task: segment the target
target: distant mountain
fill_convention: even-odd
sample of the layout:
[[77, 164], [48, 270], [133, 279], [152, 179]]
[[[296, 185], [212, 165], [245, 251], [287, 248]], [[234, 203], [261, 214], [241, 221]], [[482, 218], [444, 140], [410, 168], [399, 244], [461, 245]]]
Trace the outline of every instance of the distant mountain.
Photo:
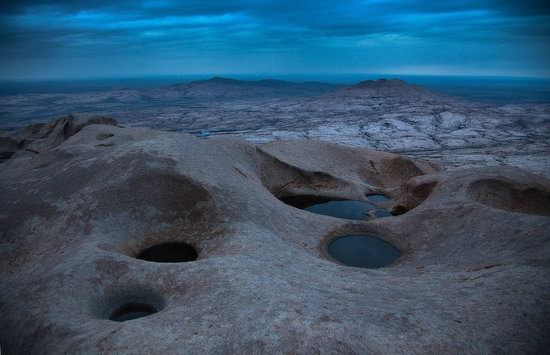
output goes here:
[[194, 86], [201, 85], [215, 86], [220, 85], [225, 85], [239, 87], [271, 88], [290, 88], [311, 89], [313, 88], [327, 90], [333, 90], [341, 87], [341, 85], [317, 82], [316, 81], [296, 82], [272, 79], [250, 80], [240, 80], [221, 77], [213, 77], [212, 79], [193, 81], [186, 85]]
[[335, 97], [351, 97], [367, 99], [397, 99], [400, 101], [419, 100], [426, 101], [448, 101], [452, 99], [446, 95], [434, 92], [418, 85], [411, 84], [399, 79], [381, 79], [377, 80], [372, 80], [362, 81], [358, 83], [341, 89], [329, 95]]
[[362, 81], [356, 84], [348, 86], [311, 81], [307, 82], [293, 82], [273, 79], [253, 80], [240, 80], [221, 77], [214, 77], [207, 80], [200, 80], [182, 84], [177, 84], [155, 90], [149, 94], [158, 99], [192, 98], [203, 99], [242, 99], [265, 98], [312, 97], [320, 96], [334, 99], [351, 98], [369, 101], [385, 100], [402, 102], [417, 101], [438, 101], [449, 102], [454, 100], [446, 95], [433, 92], [418, 85], [410, 84], [398, 79], [383, 79]]
[[270, 79], [256, 80], [241, 80], [219, 77], [215, 77], [205, 80], [193, 81], [189, 83], [172, 85], [155, 91], [160, 95], [165, 96], [183, 96], [197, 98], [248, 98], [309, 96], [313, 96], [328, 93], [343, 87], [340, 85], [316, 82], [312, 81], [306, 82], [294, 82]]
[[386, 79], [382, 78], [377, 80], [368, 80], [362, 81], [349, 87], [351, 89], [374, 89], [376, 90], [386, 88], [394, 88], [394, 89], [410, 87], [419, 87], [413, 84], [409, 84], [402, 80], [398, 79]]

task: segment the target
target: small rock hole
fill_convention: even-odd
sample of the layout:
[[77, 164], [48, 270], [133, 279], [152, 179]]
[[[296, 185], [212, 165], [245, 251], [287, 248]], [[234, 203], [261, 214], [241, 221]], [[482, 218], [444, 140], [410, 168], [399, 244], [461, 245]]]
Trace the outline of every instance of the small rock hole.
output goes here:
[[113, 321], [122, 322], [148, 316], [152, 314], [157, 313], [157, 309], [151, 305], [143, 303], [125, 303], [113, 311], [109, 319]]
[[154, 262], [168, 263], [172, 263], [193, 261], [198, 258], [198, 252], [194, 247], [186, 243], [180, 242], [170, 242], [152, 246], [140, 252], [136, 257], [138, 259]]

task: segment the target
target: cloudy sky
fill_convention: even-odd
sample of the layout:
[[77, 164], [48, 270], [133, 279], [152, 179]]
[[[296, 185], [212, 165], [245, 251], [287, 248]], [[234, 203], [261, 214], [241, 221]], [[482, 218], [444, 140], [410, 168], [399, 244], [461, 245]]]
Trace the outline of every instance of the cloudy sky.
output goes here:
[[171, 0], [77, 0], [71, 1], [49, 0], [3, 0], [0, 4], [0, 79], [86, 78], [97, 77], [186, 74], [371, 73], [456, 75], [489, 75], [550, 77], [550, 4], [547, 0], [436, 1], [388, 0], [280, 0], [229, 1], [217, 0], [179, 1]]

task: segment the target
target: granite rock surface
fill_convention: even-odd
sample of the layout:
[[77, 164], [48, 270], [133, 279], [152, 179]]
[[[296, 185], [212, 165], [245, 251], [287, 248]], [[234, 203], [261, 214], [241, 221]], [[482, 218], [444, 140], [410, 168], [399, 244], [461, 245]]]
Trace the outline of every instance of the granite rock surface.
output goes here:
[[[312, 140], [281, 141], [258, 145], [233, 137], [198, 138], [188, 134], [101, 124], [89, 124], [33, 155], [14, 155], [0, 166], [0, 340], [4, 354], [274, 353], [539, 353], [550, 348], [550, 182], [540, 176], [512, 167], [470, 168], [442, 171], [432, 163], [394, 154]], [[303, 195], [365, 200], [372, 193], [387, 195], [397, 216], [367, 221], [352, 221], [314, 214], [285, 205], [279, 198]], [[359, 269], [338, 264], [327, 256], [327, 244], [337, 236], [362, 233], [374, 234], [398, 247], [403, 254], [392, 266], [378, 269]], [[199, 254], [197, 261], [177, 263], [156, 263], [135, 258], [139, 253], [150, 246], [178, 241], [192, 245]], [[153, 315], [124, 322], [109, 321], [111, 313], [124, 303], [148, 304], [159, 311]]]

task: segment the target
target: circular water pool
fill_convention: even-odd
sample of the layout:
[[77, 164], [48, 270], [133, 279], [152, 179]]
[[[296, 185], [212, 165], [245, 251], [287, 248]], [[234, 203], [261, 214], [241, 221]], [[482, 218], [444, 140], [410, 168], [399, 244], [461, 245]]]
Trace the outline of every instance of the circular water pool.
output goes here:
[[349, 266], [365, 268], [378, 268], [388, 266], [397, 260], [401, 256], [401, 252], [398, 248], [383, 240], [374, 236], [368, 235], [347, 235], [338, 238], [331, 242], [328, 247], [328, 253], [331, 257], [345, 265]]

